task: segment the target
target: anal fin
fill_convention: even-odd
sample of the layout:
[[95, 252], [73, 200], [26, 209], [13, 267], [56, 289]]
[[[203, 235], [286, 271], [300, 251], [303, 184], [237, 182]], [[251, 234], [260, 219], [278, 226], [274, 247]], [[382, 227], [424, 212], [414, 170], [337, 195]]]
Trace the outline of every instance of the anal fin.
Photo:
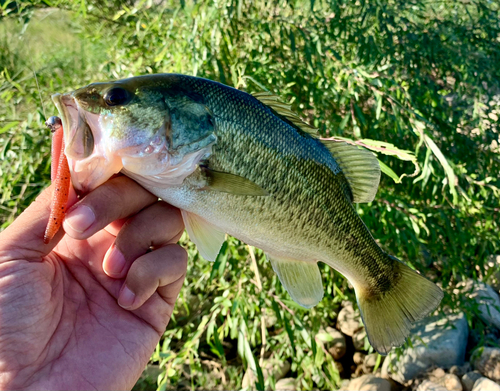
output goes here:
[[266, 254], [272, 265], [273, 269], [277, 274], [281, 282], [294, 301], [306, 308], [311, 308], [320, 302], [324, 294], [322, 279], [318, 266], [316, 262], [308, 262], [285, 258], [277, 257], [272, 255]]
[[225, 232], [215, 226], [199, 216], [181, 209], [181, 212], [186, 229], [192, 242], [196, 245], [199, 252], [206, 260], [214, 262], [216, 259], [222, 245], [225, 240]]

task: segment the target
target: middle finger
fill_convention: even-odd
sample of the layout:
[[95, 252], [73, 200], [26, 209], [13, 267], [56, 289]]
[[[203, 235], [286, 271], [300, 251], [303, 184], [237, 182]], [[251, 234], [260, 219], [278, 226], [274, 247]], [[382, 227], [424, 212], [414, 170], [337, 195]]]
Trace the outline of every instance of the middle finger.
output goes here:
[[182, 234], [184, 229], [182, 217], [178, 209], [164, 202], [157, 202], [129, 219], [123, 226], [119, 232], [114, 243], [109, 250], [106, 255], [103, 262], [103, 270], [109, 276], [115, 278], [121, 278], [125, 276], [130, 266], [136, 259], [145, 254], [152, 248], [157, 248], [177, 242]]

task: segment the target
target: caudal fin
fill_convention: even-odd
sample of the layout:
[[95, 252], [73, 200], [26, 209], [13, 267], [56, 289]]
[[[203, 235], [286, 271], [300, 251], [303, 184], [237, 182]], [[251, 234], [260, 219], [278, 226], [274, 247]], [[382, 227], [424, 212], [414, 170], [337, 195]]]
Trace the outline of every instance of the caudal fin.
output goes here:
[[412, 323], [423, 318], [436, 308], [443, 297], [443, 293], [440, 288], [398, 260], [399, 272], [399, 277], [392, 287], [384, 292], [374, 295], [370, 295], [360, 290], [356, 292], [361, 314], [370, 343], [379, 354], [386, 355], [392, 347], [401, 346], [409, 335]]

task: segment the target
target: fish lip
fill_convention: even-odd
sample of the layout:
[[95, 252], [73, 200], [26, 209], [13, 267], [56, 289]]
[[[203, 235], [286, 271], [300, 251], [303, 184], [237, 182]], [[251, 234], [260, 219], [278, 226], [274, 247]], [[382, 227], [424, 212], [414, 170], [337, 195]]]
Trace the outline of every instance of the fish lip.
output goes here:
[[[62, 121], [63, 127], [65, 146], [65, 154], [67, 158], [71, 174], [71, 178], [74, 189], [80, 194], [86, 194], [99, 186], [121, 170], [123, 166], [119, 157], [109, 155], [109, 151], [100, 149], [87, 157], [83, 157], [77, 154], [68, 147], [77, 130], [79, 122], [80, 114], [85, 117], [86, 109], [82, 108], [73, 93], [57, 94], [52, 95], [52, 99], [58, 111]], [[95, 137], [100, 135], [93, 134]], [[91, 128], [92, 133], [95, 130]]]
[[[65, 102], [63, 102], [63, 98], [65, 101], [68, 94], [64, 94], [56, 93], [51, 96], [52, 100], [56, 107], [59, 113], [59, 115], [62, 121], [63, 128], [65, 135], [69, 132], [71, 123], [70, 122], [71, 117], [68, 110]], [[64, 140], [67, 140], [66, 135]], [[72, 99], [74, 103], [74, 99], [72, 98]]]
[[78, 126], [78, 117], [80, 110], [79, 106], [77, 102], [72, 93], [61, 94], [57, 93], [52, 95], [52, 99], [59, 113], [60, 117], [62, 121], [64, 136], [65, 146], [66, 144], [65, 153], [67, 157], [78, 158], [77, 156], [73, 156], [72, 151], [68, 149], [68, 145], [73, 137], [76, 130], [76, 126]]

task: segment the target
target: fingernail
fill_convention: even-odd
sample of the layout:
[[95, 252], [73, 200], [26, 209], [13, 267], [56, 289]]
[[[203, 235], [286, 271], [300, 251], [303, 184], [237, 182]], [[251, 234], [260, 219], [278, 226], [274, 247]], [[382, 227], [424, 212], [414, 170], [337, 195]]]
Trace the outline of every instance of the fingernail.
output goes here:
[[69, 212], [65, 219], [64, 224], [68, 225], [71, 229], [79, 233], [81, 233], [88, 229], [95, 221], [95, 215], [92, 209], [85, 205], [82, 205], [77, 207]]
[[122, 307], [126, 309], [130, 308], [133, 304], [135, 299], [135, 295], [125, 284], [119, 296], [118, 300], [118, 304]]
[[120, 277], [125, 266], [126, 262], [124, 255], [117, 249], [115, 245], [113, 245], [108, 253], [105, 258], [103, 264], [103, 269], [106, 274], [111, 277]]

